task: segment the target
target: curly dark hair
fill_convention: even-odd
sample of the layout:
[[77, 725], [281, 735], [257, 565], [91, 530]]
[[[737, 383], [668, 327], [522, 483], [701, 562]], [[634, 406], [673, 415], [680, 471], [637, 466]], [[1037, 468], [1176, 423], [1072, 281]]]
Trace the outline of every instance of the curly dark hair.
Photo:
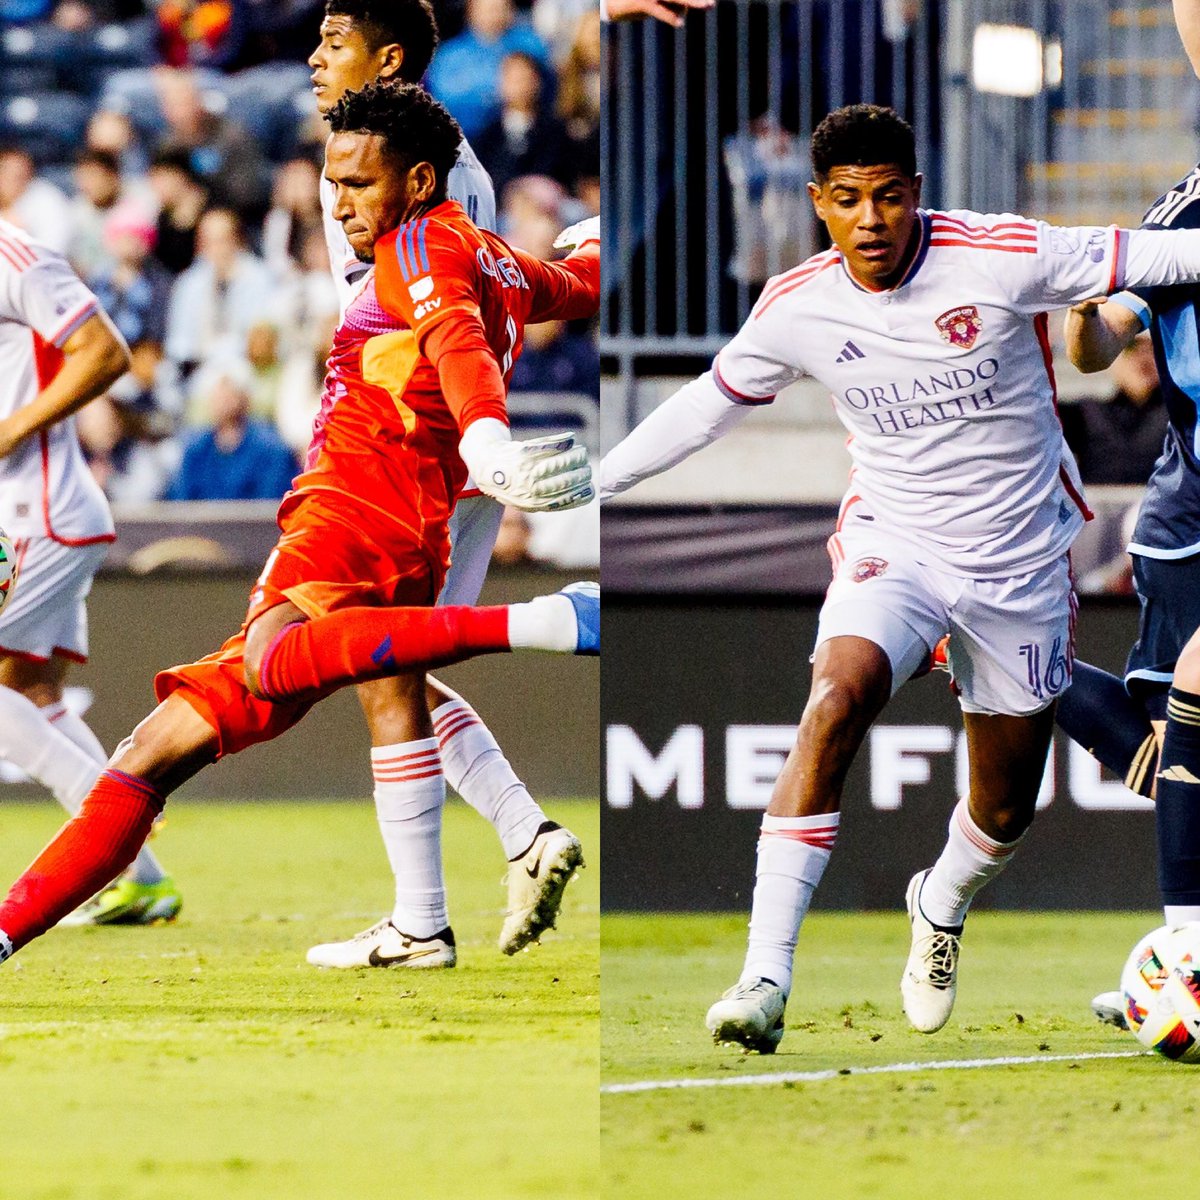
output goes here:
[[417, 84], [377, 81], [357, 91], [347, 92], [326, 116], [333, 132], [375, 134], [383, 137], [388, 148], [407, 169], [420, 161], [432, 164], [441, 191], [456, 161], [462, 136], [461, 128], [445, 107]]
[[352, 20], [361, 31], [372, 51], [393, 43], [401, 46], [405, 53], [398, 78], [411, 82], [418, 82], [427, 70], [439, 41], [437, 22], [430, 0], [326, 0], [325, 16], [344, 16]]
[[818, 182], [823, 182], [833, 167], [850, 165], [865, 166], [896, 164], [910, 179], [917, 175], [914, 134], [912, 128], [891, 108], [870, 104], [856, 104], [837, 109], [826, 116], [815, 129], [811, 142], [811, 155], [814, 174]]

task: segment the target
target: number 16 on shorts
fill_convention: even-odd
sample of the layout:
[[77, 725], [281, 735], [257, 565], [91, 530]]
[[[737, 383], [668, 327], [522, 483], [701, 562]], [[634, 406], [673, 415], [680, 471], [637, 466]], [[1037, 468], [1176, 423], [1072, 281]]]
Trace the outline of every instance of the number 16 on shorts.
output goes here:
[[1070, 675], [1069, 663], [1063, 652], [1063, 638], [1055, 637], [1044, 654], [1042, 646], [1035, 643], [1026, 643], [1018, 646], [1018, 653], [1025, 659], [1028, 684], [1031, 692], [1039, 700], [1046, 700], [1059, 694], [1069, 681]]

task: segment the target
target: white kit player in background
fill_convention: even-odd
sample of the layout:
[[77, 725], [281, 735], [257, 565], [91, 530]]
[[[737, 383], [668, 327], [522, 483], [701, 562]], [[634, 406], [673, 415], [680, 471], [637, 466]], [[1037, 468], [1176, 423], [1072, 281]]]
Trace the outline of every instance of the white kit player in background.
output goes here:
[[945, 850], [933, 867], [914, 876], [907, 895], [913, 942], [901, 985], [906, 1016], [923, 1033], [940, 1029], [952, 1012], [962, 923], [974, 894], [1006, 866], [1031, 820], [1052, 730], [1054, 699], [1070, 682], [1075, 604], [1066, 553], [1088, 514], [1057, 416], [1045, 311], [1138, 284], [1200, 280], [1200, 233], [1054, 227], [1015, 216], [921, 210], [912, 131], [890, 110], [862, 104], [831, 113], [813, 134], [813, 203], [834, 247], [767, 283], [749, 319], [705, 374], [669, 398], [604, 459], [599, 474], [603, 500], [668, 467], [725, 433], [804, 373], [826, 385], [850, 437], [851, 479], [829, 547], [835, 573], [819, 619], [811, 695], [763, 821], [746, 961], [739, 983], [710, 1009], [707, 1024], [715, 1038], [770, 1053], [781, 1039], [798, 932], [837, 838], [842, 787], [852, 759], [873, 720], [903, 682], [927, 669], [932, 650], [949, 629], [949, 660], [963, 709], [970, 767], [969, 792], [954, 809]]
[[[488, 727], [464, 699], [434, 679], [427, 680], [427, 697], [446, 782], [494, 826], [509, 864], [507, 911], [497, 944], [504, 953], [514, 954], [554, 925], [566, 885], [582, 862], [582, 845], [571, 832], [550, 821], [513, 770]], [[309, 60], [319, 110], [327, 113], [346, 93], [378, 79], [420, 82], [436, 42], [436, 23], [425, 0], [341, 6], [329, 0], [319, 44]], [[445, 896], [439, 847], [410, 835], [410, 827], [423, 819], [426, 800], [409, 782], [380, 767], [381, 761], [428, 749], [408, 743], [373, 748], [374, 799], [381, 834], [401, 892], [417, 876], [427, 891]], [[438, 604], [475, 604], [481, 592], [504, 507], [481, 493], [469, 482], [451, 517], [452, 561]], [[341, 969], [386, 964], [403, 938], [389, 916], [347, 941], [314, 945], [306, 957], [314, 965]], [[492, 181], [464, 139], [448, 179], [448, 193], [477, 225], [493, 231], [497, 222]], [[323, 175], [319, 191], [331, 268], [338, 291], [341, 314], [373, 268], [355, 255], [339, 222], [333, 219], [334, 188]], [[398, 680], [386, 679], [357, 687], [359, 700], [378, 728], [383, 713], [394, 710]], [[418, 964], [454, 966], [456, 948], [447, 944]]]
[[[108, 389], [128, 368], [128, 348], [92, 295], [60, 254], [36, 242], [14, 226], [0, 220], [0, 524], [15, 542], [21, 585], [0, 618], [0, 755], [48, 788], [73, 816], [108, 760], [90, 727], [62, 702], [68, 663], [85, 661], [88, 650], [85, 598], [115, 533], [107, 501], [83, 459], [72, 414]], [[175, 917], [181, 905], [180, 893], [145, 846], [128, 874], [70, 918], [76, 923], [142, 923]]]

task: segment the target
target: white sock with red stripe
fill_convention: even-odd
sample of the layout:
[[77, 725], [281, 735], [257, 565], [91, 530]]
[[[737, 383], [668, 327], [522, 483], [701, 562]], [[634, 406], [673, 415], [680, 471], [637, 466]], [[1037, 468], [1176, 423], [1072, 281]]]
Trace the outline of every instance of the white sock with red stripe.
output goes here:
[[841, 814], [835, 813], [798, 817], [777, 817], [764, 814], [757, 853], [757, 868], [750, 923], [748, 950], [739, 983], [763, 977], [790, 993], [793, 959], [799, 930], [836, 841]]
[[1008, 863], [1021, 839], [1008, 843], [998, 842], [981, 831], [970, 816], [967, 798], [962, 798], [950, 818], [947, 843], [941, 855], [924, 879], [918, 899], [921, 912], [935, 926], [953, 930], [961, 926], [974, 896], [984, 885], [1000, 873]]
[[463, 799], [493, 825], [502, 843], [506, 859], [515, 859], [531, 846], [539, 827], [548, 819], [511, 767], [491, 732], [470, 705], [458, 697], [441, 705], [431, 713], [446, 781]]
[[0, 685], [0, 756], [18, 767], [33, 779], [49, 789], [71, 817], [77, 814], [82, 803], [104, 766], [104, 760], [82, 750], [48, 718], [48, 710], [41, 709], [21, 693]]
[[[94, 761], [95, 771], [92, 784], [107, 764], [108, 758], [102, 744], [86, 722], [63, 703], [57, 702], [40, 709], [41, 713], [54, 728]], [[167, 874], [148, 845], [144, 845], [125, 874], [139, 884], [151, 884], [160, 882]], [[82, 801], [82, 795], [76, 805], [75, 812]]]
[[371, 749], [377, 818], [396, 884], [396, 899], [392, 919], [398, 930], [418, 938], [429, 938], [449, 926], [441, 856], [441, 829], [445, 787], [437, 740], [430, 738]]

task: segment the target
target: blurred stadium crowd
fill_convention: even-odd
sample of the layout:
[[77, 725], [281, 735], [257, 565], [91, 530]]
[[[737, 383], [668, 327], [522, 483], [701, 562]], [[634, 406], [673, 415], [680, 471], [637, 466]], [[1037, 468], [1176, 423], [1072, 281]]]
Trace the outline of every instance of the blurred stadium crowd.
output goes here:
[[[324, 0], [0, 0], [0, 215], [68, 255], [133, 348], [133, 368], [110, 392], [78, 414], [80, 435], [93, 470], [113, 501], [278, 498], [286, 490], [309, 439], [338, 308], [327, 259], [317, 190], [326, 131], [315, 109], [306, 59], [317, 43]], [[596, 0], [433, 0], [443, 39], [425, 83], [452, 110], [494, 181], [503, 237], [544, 258], [561, 228], [599, 210], [600, 26]], [[596, 424], [598, 364], [594, 330], [547, 325], [530, 328], [513, 380], [515, 420], [533, 423], [569, 418], [588, 433]]]

